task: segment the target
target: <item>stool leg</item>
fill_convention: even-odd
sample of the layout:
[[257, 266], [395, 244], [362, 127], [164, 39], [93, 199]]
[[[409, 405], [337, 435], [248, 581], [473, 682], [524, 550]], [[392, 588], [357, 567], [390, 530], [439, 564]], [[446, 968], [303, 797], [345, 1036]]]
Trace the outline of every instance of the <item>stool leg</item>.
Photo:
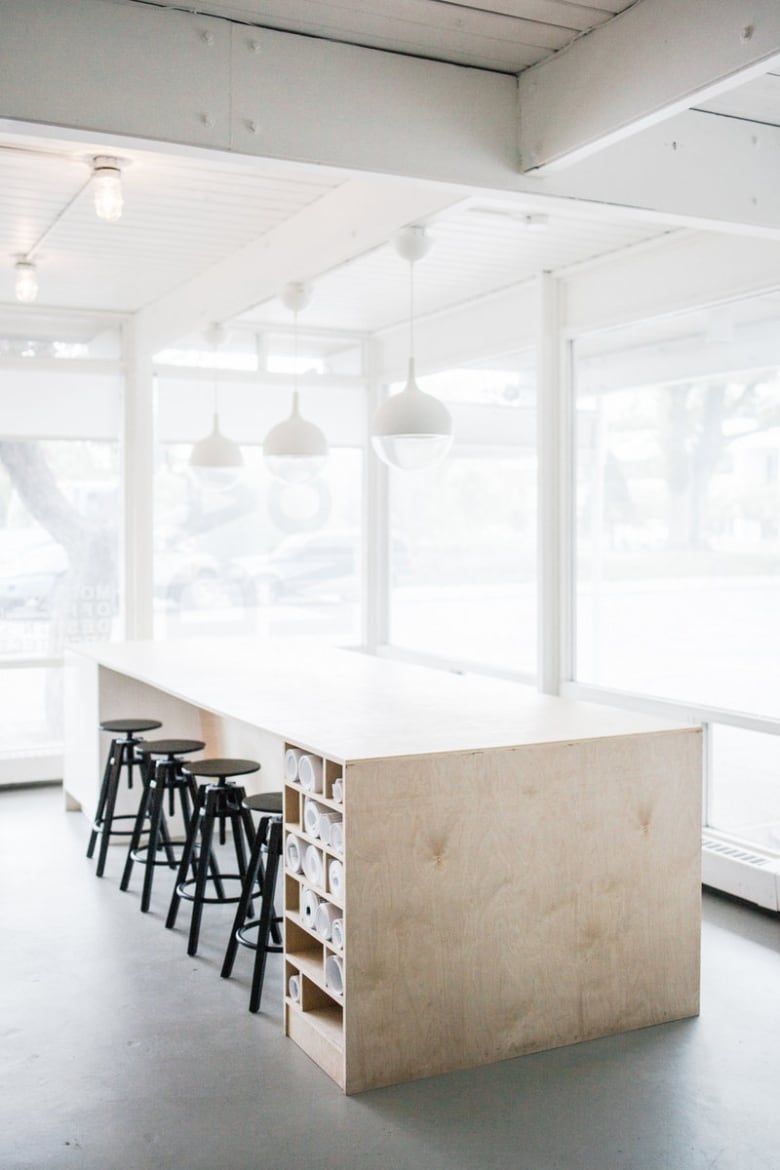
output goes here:
[[174, 869], [178, 867], [173, 846], [173, 842], [170, 833], [164, 811], [160, 820], [160, 841], [166, 855], [166, 860], [169, 868]]
[[279, 859], [281, 855], [282, 826], [280, 821], [274, 820], [271, 825], [268, 843], [268, 851], [258, 933], [253, 972], [249, 1008], [250, 1012], [255, 1013], [259, 1010], [264, 979], [270, 925], [274, 914], [274, 896]]
[[145, 826], [150, 796], [150, 786], [145, 785], [142, 793], [126, 859], [124, 869], [120, 883], [120, 890], [124, 891], [128, 889], [129, 884], [135, 859], [133, 855], [135, 851], [139, 849]]
[[165, 793], [165, 782], [167, 770], [167, 766], [164, 762], [158, 764], [150, 784], [151, 795], [150, 802], [150, 822], [144, 869], [144, 878], [142, 891], [141, 910], [144, 913], [148, 912], [151, 896], [157, 850], [160, 839], [163, 814], [163, 805]]
[[125, 742], [119, 740], [118, 749], [113, 758], [113, 766], [110, 773], [100, 836], [101, 836], [96, 873], [97, 877], [103, 876], [111, 832], [122, 767], [129, 745]]
[[243, 886], [240, 900], [238, 904], [222, 966], [221, 977], [227, 978], [231, 975], [238, 947], [237, 933], [250, 915], [252, 900], [255, 895], [255, 886], [259, 884], [259, 876], [262, 864], [262, 849], [265, 841], [268, 818], [262, 818], [256, 834]]
[[[198, 789], [194, 778], [188, 777], [184, 786], [180, 787], [180, 798], [183, 820], [185, 828], [185, 841], [189, 840], [194, 816], [198, 801]], [[194, 855], [191, 860], [193, 878], [196, 872], [196, 859]]]
[[107, 797], [114, 759], [118, 749], [118, 740], [112, 739], [101, 784], [98, 802], [86, 853], [87, 858], [92, 858], [100, 826], [103, 821]]
[[210, 864], [211, 846], [215, 821], [214, 808], [214, 802], [209, 793], [206, 803], [205, 812], [201, 819], [200, 831], [201, 839], [201, 847], [196, 878], [187, 952], [189, 956], [194, 956], [197, 952], [204, 897]]
[[199, 825], [202, 809], [206, 799], [206, 791], [205, 787], [197, 791], [195, 807], [190, 821], [186, 840], [175, 882], [165, 926], [169, 929], [174, 928], [181, 899], [178, 890], [179, 884], [186, 880], [188, 868], [193, 864], [193, 877], [197, 871], [195, 867], [194, 857]]

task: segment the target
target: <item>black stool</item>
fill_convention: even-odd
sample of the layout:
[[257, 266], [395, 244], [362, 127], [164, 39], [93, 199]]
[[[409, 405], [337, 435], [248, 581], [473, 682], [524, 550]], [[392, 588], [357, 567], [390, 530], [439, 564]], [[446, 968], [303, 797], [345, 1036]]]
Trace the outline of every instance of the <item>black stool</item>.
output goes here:
[[[239, 944], [255, 951], [249, 1010], [254, 1013], [259, 1010], [264, 979], [266, 957], [268, 953], [280, 953], [283, 949], [279, 924], [282, 918], [274, 914], [274, 899], [276, 880], [282, 853], [282, 793], [266, 793], [248, 797], [245, 802], [247, 807], [262, 814], [258, 827], [242, 891], [230, 935], [221, 972], [223, 978], [230, 978]], [[259, 895], [262, 899], [259, 919], [253, 919], [252, 900]], [[263, 851], [267, 857], [263, 863]]]
[[[243, 884], [247, 869], [247, 854], [252, 852], [256, 835], [250, 811], [245, 807], [246, 793], [243, 788], [229, 781], [229, 777], [248, 774], [260, 770], [259, 762], [242, 759], [213, 759], [192, 762], [183, 767], [183, 774], [216, 779], [216, 783], [203, 784], [198, 788], [196, 808], [184, 848], [165, 926], [170, 929], [174, 927], [181, 898], [193, 902], [187, 954], [196, 955], [203, 905], [211, 903], [232, 903], [240, 900], [240, 896], [227, 896], [222, 882], [237, 879]], [[214, 827], [218, 824], [220, 844], [225, 844], [227, 822], [232, 827], [232, 841], [239, 873], [218, 874], [210, 864]], [[187, 880], [187, 872], [196, 854], [195, 877]], [[206, 897], [206, 885], [210, 877], [214, 884], [214, 896]]]
[[[127, 891], [135, 861], [143, 863], [144, 871], [141, 904], [141, 911], [145, 913], [149, 909], [155, 866], [164, 865], [176, 870], [181, 860], [175, 856], [173, 845], [182, 841], [173, 842], [170, 836], [164, 810], [166, 791], [169, 799], [169, 815], [174, 815], [177, 795], [187, 838], [197, 798], [197, 786], [193, 776], [184, 774], [179, 756], [205, 749], [205, 742], [192, 739], [163, 739], [144, 742], [136, 749], [146, 766], [146, 782], [137, 813], [120, 886], [120, 890]], [[148, 823], [147, 844], [141, 844]], [[158, 857], [157, 852], [162, 848], [166, 856]]]
[[136, 749], [142, 741], [139, 733], [161, 728], [162, 722], [153, 719], [128, 718], [100, 722], [100, 730], [117, 734], [111, 742], [100, 791], [98, 803], [86, 853], [87, 858], [92, 858], [98, 834], [101, 838], [96, 871], [97, 876], [103, 876], [108, 846], [111, 836], [130, 836], [133, 830], [114, 829], [114, 821], [135, 819], [135, 814], [114, 814], [122, 767], [127, 769], [128, 789], [133, 787], [133, 767], [142, 764]]

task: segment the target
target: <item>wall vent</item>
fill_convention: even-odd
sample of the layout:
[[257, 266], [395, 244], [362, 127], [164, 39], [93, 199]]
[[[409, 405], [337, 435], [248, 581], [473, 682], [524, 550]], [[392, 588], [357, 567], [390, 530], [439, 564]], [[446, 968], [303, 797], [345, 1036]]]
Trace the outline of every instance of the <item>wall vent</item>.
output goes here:
[[702, 880], [705, 885], [718, 889], [765, 908], [776, 911], [780, 910], [780, 859], [776, 855], [745, 847], [744, 843], [705, 833], [702, 839]]

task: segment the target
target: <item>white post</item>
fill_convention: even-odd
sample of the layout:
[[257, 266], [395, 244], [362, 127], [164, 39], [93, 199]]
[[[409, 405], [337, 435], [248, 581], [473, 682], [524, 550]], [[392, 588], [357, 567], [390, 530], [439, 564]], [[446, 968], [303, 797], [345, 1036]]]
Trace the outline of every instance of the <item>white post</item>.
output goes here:
[[150, 638], [153, 634], [153, 481], [154, 405], [152, 355], [136, 322], [131, 320], [124, 328], [125, 377], [120, 441], [121, 450], [123, 516], [123, 533], [120, 577], [126, 638]]
[[563, 454], [565, 446], [564, 421], [566, 416], [564, 367], [561, 328], [560, 284], [550, 273], [544, 273], [540, 276], [537, 390], [538, 508], [537, 568], [538, 656], [537, 676], [539, 691], [554, 695], [559, 694], [562, 668], [562, 631], [564, 627], [563, 568], [568, 559], [564, 554], [564, 509], [567, 505], [562, 489], [563, 476], [566, 463]]
[[375, 341], [367, 341], [363, 347], [365, 370], [367, 379], [364, 455], [363, 510], [362, 637], [363, 647], [371, 653], [376, 653], [378, 647], [387, 643], [389, 636], [389, 567], [388, 504], [388, 470], [373, 452], [370, 435], [371, 422], [382, 396], [379, 372], [379, 347]]

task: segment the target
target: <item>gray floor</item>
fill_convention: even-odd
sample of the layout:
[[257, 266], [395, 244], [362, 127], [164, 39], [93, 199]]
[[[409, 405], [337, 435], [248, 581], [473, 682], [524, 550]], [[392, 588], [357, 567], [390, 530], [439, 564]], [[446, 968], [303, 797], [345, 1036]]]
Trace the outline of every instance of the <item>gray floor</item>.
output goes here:
[[104, 880], [84, 857], [87, 823], [79, 814], [64, 814], [58, 789], [0, 792], [0, 921], [2, 925], [0, 1167], [4, 1170], [250, 1170], [261, 1167], [282, 1170], [579, 1170], [777, 1170], [780, 1165], [780, 921], [773, 917], [709, 895], [705, 897], [702, 1013], [700, 1018], [347, 1098], [283, 1035], [279, 1023], [281, 992], [279, 959], [271, 959], [262, 1014], [247, 1013], [249, 953], [240, 952], [233, 981], [218, 978], [227, 921], [216, 908], [206, 921], [200, 955], [187, 958], [183, 922], [174, 933], [162, 927], [170, 874], [161, 870], [151, 914], [139, 914], [137, 893], [117, 890], [122, 855], [114, 849]]

